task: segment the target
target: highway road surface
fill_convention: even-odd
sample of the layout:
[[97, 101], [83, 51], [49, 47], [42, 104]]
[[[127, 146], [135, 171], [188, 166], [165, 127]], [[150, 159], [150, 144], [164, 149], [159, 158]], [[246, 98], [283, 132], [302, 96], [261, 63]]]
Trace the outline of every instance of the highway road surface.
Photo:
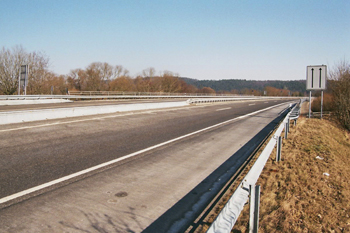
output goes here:
[[[214, 104], [209, 104], [170, 109], [123, 113], [36, 122], [23, 124], [0, 125], [0, 206], [0, 232], [140, 232], [173, 205], [233, 154], [290, 104], [285, 100], [265, 100]], [[256, 114], [246, 115], [255, 112]]]

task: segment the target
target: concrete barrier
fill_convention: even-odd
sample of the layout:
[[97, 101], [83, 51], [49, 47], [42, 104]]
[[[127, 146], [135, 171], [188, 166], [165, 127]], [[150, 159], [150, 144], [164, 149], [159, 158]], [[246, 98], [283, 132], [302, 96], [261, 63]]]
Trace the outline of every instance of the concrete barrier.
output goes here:
[[62, 103], [73, 102], [73, 101], [65, 99], [36, 99], [38, 100], [31, 99], [27, 99], [25, 100], [0, 100], [0, 106], [13, 105], [19, 105], [36, 104], [40, 104], [57, 103]]
[[176, 102], [152, 103], [129, 104], [117, 105], [111, 105], [93, 106], [83, 107], [65, 108], [47, 109], [33, 110], [4, 112], [0, 112], [0, 125], [16, 123], [37, 121], [41, 120], [56, 119], [62, 118], [84, 116], [102, 114], [121, 112], [154, 109], [180, 107], [185, 106], [190, 104], [185, 101], [180, 101]]

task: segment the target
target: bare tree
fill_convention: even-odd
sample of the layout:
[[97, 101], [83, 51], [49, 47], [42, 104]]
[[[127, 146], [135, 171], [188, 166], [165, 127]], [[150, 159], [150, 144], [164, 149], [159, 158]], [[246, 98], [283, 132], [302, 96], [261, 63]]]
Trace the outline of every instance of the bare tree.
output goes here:
[[67, 81], [69, 90], [74, 90], [81, 91], [85, 90], [87, 85], [86, 80], [87, 80], [86, 76], [87, 76], [85, 71], [81, 69], [74, 69], [76, 70], [71, 70], [69, 74], [67, 76]]
[[164, 92], [175, 93], [180, 92], [182, 88], [181, 82], [179, 78], [177, 77], [180, 75], [176, 74], [175, 74], [169, 71], [164, 71], [163, 75], [160, 78], [161, 85], [160, 86], [160, 91]]
[[122, 76], [127, 76], [129, 75], [129, 71], [122, 66], [120, 65], [116, 65], [113, 69], [113, 75], [112, 79], [118, 78]]
[[113, 91], [134, 91], [136, 90], [136, 86], [135, 85], [134, 80], [127, 76], [121, 76], [117, 78], [110, 82], [110, 90]]
[[342, 61], [336, 68], [331, 71], [329, 75], [330, 79], [330, 88], [332, 92], [334, 104], [335, 114], [341, 124], [350, 131], [350, 64], [344, 61]]
[[41, 52], [37, 52], [27, 53], [22, 46], [16, 46], [12, 49], [8, 49], [2, 48], [0, 55], [0, 89], [2, 93], [9, 95], [13, 94], [17, 91], [18, 87], [18, 81], [20, 69], [21, 65], [28, 65], [29, 69], [28, 74], [28, 93], [33, 94], [37, 94], [46, 93], [49, 91], [43, 89], [44, 84], [50, 72], [48, 69], [49, 65], [49, 58], [45, 54]]
[[156, 70], [152, 67], [150, 67], [148, 68], [143, 70], [142, 72], [142, 76], [145, 78], [146, 78], [148, 77], [152, 79], [155, 75], [156, 74]]
[[26, 62], [27, 53], [25, 51], [22, 46], [17, 46], [11, 49], [5, 49], [4, 46], [0, 52], [0, 91], [4, 94], [9, 95], [13, 94], [17, 91], [18, 85], [18, 79], [20, 70], [20, 66]]
[[52, 74], [53, 73], [48, 70], [49, 64], [49, 59], [44, 53], [40, 52], [33, 52], [27, 55], [27, 63], [29, 68], [28, 77], [28, 84], [27, 93], [30, 94], [45, 94], [49, 93], [50, 89], [46, 85], [49, 78]]

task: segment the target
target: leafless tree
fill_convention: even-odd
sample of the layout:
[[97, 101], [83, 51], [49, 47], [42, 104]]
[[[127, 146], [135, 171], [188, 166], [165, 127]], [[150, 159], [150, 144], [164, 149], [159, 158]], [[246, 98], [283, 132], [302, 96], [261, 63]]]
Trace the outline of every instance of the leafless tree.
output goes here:
[[47, 94], [50, 90], [47, 86], [47, 82], [49, 78], [49, 77], [53, 75], [48, 69], [49, 65], [49, 59], [44, 53], [40, 52], [34, 52], [27, 54], [27, 63], [29, 68], [28, 77], [28, 84], [27, 93], [30, 94]]
[[41, 52], [37, 52], [27, 53], [22, 46], [16, 46], [11, 49], [7, 49], [3, 47], [0, 53], [0, 89], [2, 93], [9, 95], [16, 93], [18, 89], [18, 80], [20, 73], [20, 69], [21, 65], [28, 65], [29, 69], [28, 74], [28, 93], [33, 94], [39, 94], [47, 92], [47, 90], [43, 90], [44, 83], [50, 72], [48, 69], [49, 65], [49, 58], [45, 54]]
[[142, 76], [145, 78], [153, 78], [155, 76], [156, 72], [156, 71], [153, 67], [149, 67], [149, 68], [143, 70], [142, 72]]
[[329, 74], [330, 82], [330, 88], [332, 92], [334, 104], [335, 114], [341, 124], [350, 131], [350, 64], [345, 61], [341, 61]]
[[4, 46], [0, 52], [0, 91], [4, 94], [9, 95], [13, 94], [17, 91], [18, 85], [18, 79], [20, 70], [20, 66], [27, 61], [27, 54], [22, 46], [17, 46], [11, 49], [6, 49]]

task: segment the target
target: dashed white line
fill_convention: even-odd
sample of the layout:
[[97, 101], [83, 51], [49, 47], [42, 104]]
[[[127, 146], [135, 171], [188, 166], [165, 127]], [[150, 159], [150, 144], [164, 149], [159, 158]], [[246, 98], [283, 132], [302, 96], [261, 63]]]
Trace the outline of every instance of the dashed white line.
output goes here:
[[256, 105], [256, 103], [255, 103], [251, 104], [248, 105], [251, 106]]
[[216, 111], [220, 111], [232, 109], [232, 107], [230, 107], [226, 108], [216, 109]]

